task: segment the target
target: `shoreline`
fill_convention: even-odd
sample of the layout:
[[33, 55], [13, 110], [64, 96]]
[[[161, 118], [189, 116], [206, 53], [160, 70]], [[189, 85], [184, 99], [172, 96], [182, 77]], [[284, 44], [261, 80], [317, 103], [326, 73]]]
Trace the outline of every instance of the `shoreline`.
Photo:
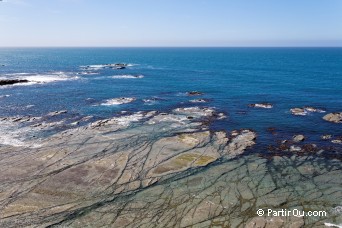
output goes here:
[[[272, 205], [277, 208], [285, 202], [283, 193], [288, 186], [276, 183], [282, 179], [272, 180], [269, 175], [279, 175], [278, 171], [272, 174], [272, 168], [281, 167], [292, 170], [293, 179], [282, 181], [295, 181], [297, 186], [301, 186], [300, 179], [296, 179], [297, 174], [310, 176], [319, 171], [324, 177], [319, 179], [320, 183], [335, 188], [341, 186], [336, 178], [332, 184], [328, 176], [342, 175], [341, 161], [332, 157], [322, 157], [317, 150], [308, 152], [292, 151], [290, 157], [284, 152], [261, 156], [256, 153], [250, 153], [257, 144], [257, 134], [251, 130], [211, 131], [210, 124], [221, 116], [214, 108], [190, 107], [173, 109], [169, 112], [138, 112], [119, 116], [108, 119], [95, 120], [86, 117], [82, 126], [75, 125], [71, 128], [41, 139], [38, 146], [0, 146], [1, 192], [0, 197], [2, 214], [0, 218], [0, 224], [12, 228], [11, 224], [80, 227], [93, 222], [107, 224], [111, 221], [113, 226], [133, 226], [140, 225], [137, 219], [147, 213], [156, 214], [151, 217], [146, 217], [152, 225], [154, 217], [168, 221], [167, 213], [181, 213], [183, 207], [189, 207], [190, 211], [175, 220], [173, 225], [181, 226], [200, 224], [217, 223], [219, 216], [224, 216], [226, 225], [231, 225], [238, 221], [225, 217], [244, 210], [251, 211], [238, 216], [240, 222], [247, 226], [260, 222], [269, 223], [268, 218], [256, 217], [253, 211], [255, 201], [261, 208], [270, 203], [262, 204], [259, 200], [271, 199]], [[33, 117], [10, 119], [15, 123], [38, 127], [42, 130], [56, 127], [68, 114], [66, 110], [48, 113], [45, 117]], [[291, 217], [278, 220], [291, 224], [322, 224], [323, 221], [332, 222], [331, 218], [338, 218], [338, 214], [325, 219], [309, 220]], [[324, 189], [320, 189], [323, 199], [330, 210], [340, 206], [330, 193], [326, 194]], [[222, 189], [228, 197], [218, 201], [214, 189]], [[179, 208], [165, 201], [167, 197], [178, 202]], [[128, 210], [130, 214], [115, 214], [112, 210]], [[260, 183], [253, 186], [244, 185], [256, 179]], [[165, 209], [163, 216], [158, 216], [159, 206]], [[234, 182], [217, 181], [223, 176]], [[190, 191], [184, 200], [184, 195], [177, 191]], [[321, 170], [321, 164], [326, 164], [329, 170]], [[293, 188], [288, 196], [297, 197]], [[132, 213], [131, 207], [141, 209]], [[99, 211], [107, 215], [99, 218]], [[57, 122], [48, 123], [47, 119], [53, 119]], [[243, 179], [251, 179], [246, 183]], [[265, 186], [259, 189], [259, 185]], [[130, 200], [126, 202], [127, 196]], [[231, 204], [233, 198], [235, 203]]]

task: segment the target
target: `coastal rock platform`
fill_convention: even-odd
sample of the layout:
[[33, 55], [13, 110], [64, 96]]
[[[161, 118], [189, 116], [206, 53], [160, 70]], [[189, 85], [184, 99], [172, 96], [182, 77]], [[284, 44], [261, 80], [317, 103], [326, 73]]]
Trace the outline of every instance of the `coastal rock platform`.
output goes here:
[[[230, 131], [212, 131], [208, 125], [219, 117], [214, 108], [189, 107], [191, 108], [177, 108], [165, 113], [155, 111], [134, 113], [95, 121], [84, 126], [76, 127], [54, 134], [38, 141], [31, 138], [18, 146], [2, 144], [0, 148], [0, 227], [7, 227], [162, 227], [208, 227], [212, 226], [227, 227], [254, 227], [258, 224], [270, 225], [279, 224], [300, 227], [304, 225], [319, 226], [329, 223], [338, 224], [342, 222], [342, 215], [338, 211], [342, 201], [341, 187], [342, 181], [337, 177], [342, 175], [341, 163], [338, 159], [325, 160], [314, 156], [288, 157], [274, 156], [270, 160], [249, 152], [248, 148], [253, 147], [257, 136], [254, 131], [245, 129]], [[271, 208], [275, 210], [283, 208], [295, 208], [299, 210], [328, 210], [329, 216], [313, 218], [291, 216], [284, 218], [273, 218], [266, 214], [259, 218], [256, 213], [258, 209]], [[24, 121], [26, 128], [34, 127], [37, 118]], [[10, 123], [23, 124], [22, 119]], [[35, 147], [29, 146], [33, 142], [37, 143]]]

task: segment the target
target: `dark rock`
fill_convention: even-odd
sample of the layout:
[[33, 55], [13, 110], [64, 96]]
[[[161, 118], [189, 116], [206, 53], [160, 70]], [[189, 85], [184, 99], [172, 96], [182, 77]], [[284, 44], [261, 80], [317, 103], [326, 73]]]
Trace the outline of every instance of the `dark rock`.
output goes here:
[[307, 144], [303, 145], [302, 149], [306, 152], [317, 152], [318, 150], [317, 145], [315, 144]]
[[9, 85], [17, 84], [18, 83], [28, 83], [29, 81], [25, 79], [3, 79], [5, 80], [0, 80], [0, 86]]
[[289, 150], [289, 146], [286, 144], [281, 144], [279, 147], [280, 150], [283, 151], [288, 151]]
[[203, 95], [203, 93], [198, 91], [191, 91], [186, 93], [188, 94], [186, 95], [191, 96], [198, 96]]

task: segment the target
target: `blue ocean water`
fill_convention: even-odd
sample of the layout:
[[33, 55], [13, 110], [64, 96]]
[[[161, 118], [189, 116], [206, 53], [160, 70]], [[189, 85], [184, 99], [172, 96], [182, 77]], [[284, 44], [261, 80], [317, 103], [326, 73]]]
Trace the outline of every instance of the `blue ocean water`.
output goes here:
[[[5, 86], [0, 88], [0, 116], [8, 116], [25, 115], [40, 116], [52, 111], [65, 109], [74, 114], [85, 116], [92, 115], [98, 118], [107, 118], [124, 111], [133, 111], [152, 110], [167, 111], [176, 107], [199, 106], [209, 106], [226, 113], [228, 118], [214, 123], [213, 128], [229, 130], [244, 128], [257, 130], [259, 143], [267, 143], [276, 139], [267, 132], [267, 128], [272, 127], [276, 128], [279, 134], [291, 135], [300, 133], [309, 136], [309, 140], [315, 141], [323, 134], [342, 135], [341, 125], [330, 123], [322, 120], [323, 113], [313, 113], [306, 116], [292, 116], [289, 108], [308, 106], [324, 109], [328, 112], [342, 111], [342, 48], [0, 48], [0, 78], [36, 77], [41, 78], [60, 78], [64, 80], [28, 85]], [[91, 72], [97, 74], [80, 74], [85, 71], [82, 66], [109, 64], [112, 63], [128, 63], [132, 65], [123, 70], [92, 68]], [[128, 104], [107, 106], [99, 105], [109, 99], [119, 97], [136, 97], [136, 101]], [[274, 109], [260, 109], [248, 108], [249, 103], [268, 102], [274, 104]], [[200, 97], [188, 97], [186, 91], [200, 91], [205, 94]], [[188, 101], [197, 98], [209, 99], [209, 103], [193, 104]], [[112, 78], [116, 75], [143, 75], [143, 78]], [[148, 98], [153, 102], [143, 102]]]

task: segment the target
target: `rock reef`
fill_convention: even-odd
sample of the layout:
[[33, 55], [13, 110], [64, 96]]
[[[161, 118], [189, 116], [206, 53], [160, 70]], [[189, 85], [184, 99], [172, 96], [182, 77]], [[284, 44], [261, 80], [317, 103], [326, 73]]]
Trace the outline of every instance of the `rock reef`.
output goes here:
[[248, 107], [257, 108], [263, 108], [268, 109], [273, 108], [273, 104], [269, 103], [256, 103], [254, 104], [249, 104]]
[[306, 106], [302, 108], [294, 108], [290, 109], [290, 112], [294, 115], [300, 116], [304, 116], [308, 114], [308, 113], [312, 113], [316, 112], [318, 113], [322, 113], [326, 112], [322, 109], [320, 109], [308, 106]]
[[[228, 131], [210, 129], [210, 124], [221, 117], [213, 107], [181, 107], [166, 112], [148, 111], [122, 115], [106, 119], [97, 120], [83, 126], [68, 129], [42, 139], [37, 147], [28, 146], [33, 139], [29, 139], [23, 144], [15, 146], [0, 145], [0, 227], [100, 227], [208, 227], [212, 226], [231, 227], [265, 227], [285, 224], [294, 227], [322, 225], [326, 222], [342, 222], [341, 214], [334, 214], [326, 218], [287, 217], [257, 216], [255, 210], [270, 208], [276, 210], [286, 206], [303, 210], [307, 208], [318, 210], [337, 208], [342, 199], [340, 191], [342, 184], [341, 179], [336, 177], [342, 174], [340, 161], [332, 160], [323, 160], [309, 155], [305, 157], [284, 157], [275, 156], [270, 159], [263, 158], [258, 155], [246, 153], [247, 149], [255, 145], [256, 135], [255, 131], [244, 129]], [[2, 118], [6, 122], [25, 124], [26, 129], [34, 129], [38, 121], [45, 121], [50, 114], [43, 117], [18, 117], [14, 119]], [[292, 150], [293, 156], [306, 147], [288, 144], [288, 151]], [[58, 110], [52, 118], [62, 117], [69, 114]]]
[[338, 112], [334, 113], [330, 113], [324, 116], [323, 119], [330, 122], [335, 123], [342, 123], [342, 112]]
[[0, 86], [9, 85], [11, 85], [21, 83], [28, 83], [29, 81], [25, 79], [1, 79], [0, 82]]

